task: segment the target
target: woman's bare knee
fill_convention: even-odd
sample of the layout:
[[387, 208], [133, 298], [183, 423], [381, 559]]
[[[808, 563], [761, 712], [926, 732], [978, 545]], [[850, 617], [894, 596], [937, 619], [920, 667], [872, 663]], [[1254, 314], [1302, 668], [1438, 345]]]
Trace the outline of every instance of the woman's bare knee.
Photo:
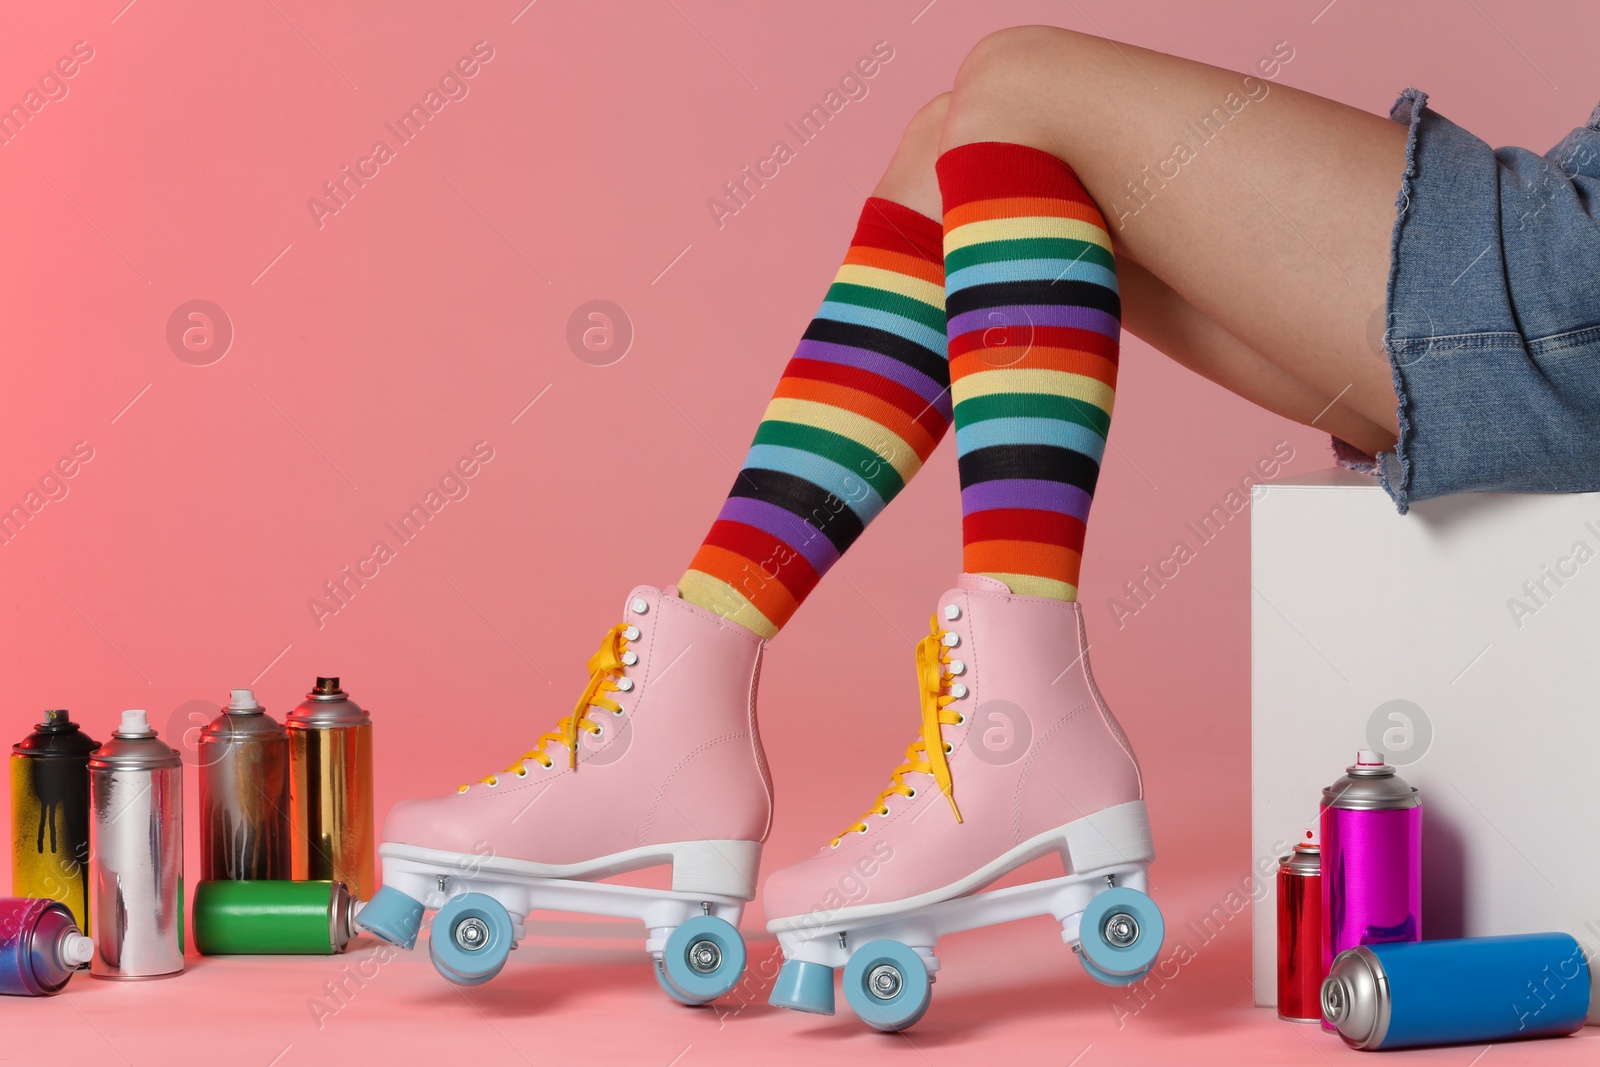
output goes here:
[[1057, 27], [1032, 25], [1007, 28], [988, 35], [973, 47], [958, 70], [941, 138], [942, 150], [981, 140], [1006, 140], [1062, 154], [1059, 96], [1077, 84], [1084, 85], [1084, 96], [1097, 81], [1106, 89], [1105, 74], [1116, 46], [1103, 38]]
[[947, 92], [934, 97], [915, 114], [906, 127], [895, 153], [874, 192], [876, 196], [894, 201], [934, 218], [941, 216], [941, 202], [934, 169], [939, 149], [939, 138], [949, 110], [951, 94]]

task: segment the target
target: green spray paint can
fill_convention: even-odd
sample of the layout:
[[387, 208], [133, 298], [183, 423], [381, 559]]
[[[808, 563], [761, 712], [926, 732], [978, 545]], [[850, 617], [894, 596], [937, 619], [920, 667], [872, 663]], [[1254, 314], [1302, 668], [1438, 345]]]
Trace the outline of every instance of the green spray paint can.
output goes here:
[[194, 940], [200, 953], [208, 955], [243, 955], [276, 954], [329, 955], [344, 951], [354, 935], [353, 920], [361, 905], [342, 882], [269, 880], [246, 881], [212, 880], [197, 884], [192, 907]]

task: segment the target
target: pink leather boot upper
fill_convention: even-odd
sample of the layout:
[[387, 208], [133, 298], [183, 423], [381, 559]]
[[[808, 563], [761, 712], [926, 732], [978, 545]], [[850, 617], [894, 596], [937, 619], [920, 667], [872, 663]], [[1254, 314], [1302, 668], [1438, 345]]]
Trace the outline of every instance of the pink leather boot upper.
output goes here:
[[889, 814], [871, 814], [812, 857], [769, 875], [763, 891], [765, 911], [773, 919], [921, 898], [919, 903], [972, 891], [981, 885], [958, 884], [1022, 844], [1111, 806], [1142, 799], [1140, 772], [1129, 744], [1092, 681], [1079, 605], [1050, 599], [1015, 595], [994, 579], [963, 574], [957, 587], [940, 598], [936, 611], [942, 656], [930, 684], [947, 698], [937, 730], [946, 746], [950, 792], [947, 798], [933, 771], [909, 771], [901, 779], [916, 795], [887, 795], [882, 802]]
[[[595, 671], [604, 678], [581, 717], [599, 731], [581, 725], [567, 732], [579, 738], [577, 768], [570, 767], [570, 749], [553, 739], [536, 746], [551, 760], [548, 769], [530, 753], [510, 769], [444, 797], [398, 802], [386, 818], [383, 841], [469, 854], [553, 864], [573, 864], [661, 843], [719, 840], [759, 842], [765, 837], [770, 822], [771, 790], [755, 724], [754, 698], [763, 640], [750, 631], [660, 590], [640, 585], [630, 593], [623, 607], [623, 622], [607, 636], [615, 669]], [[568, 708], [558, 705], [534, 710], [530, 729], [552, 729]]]

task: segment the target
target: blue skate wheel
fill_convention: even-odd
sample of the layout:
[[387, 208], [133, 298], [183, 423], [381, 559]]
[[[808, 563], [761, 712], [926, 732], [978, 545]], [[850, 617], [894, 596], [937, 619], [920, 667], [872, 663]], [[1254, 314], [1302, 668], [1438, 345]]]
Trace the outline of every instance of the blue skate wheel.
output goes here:
[[1141, 976], [1156, 962], [1164, 937], [1164, 923], [1160, 910], [1146, 894], [1126, 887], [1116, 887], [1105, 890], [1092, 899], [1080, 919], [1080, 946], [1086, 962], [1105, 975], [1118, 977]]
[[678, 1003], [692, 1007], [703, 1007], [706, 1002], [694, 999], [689, 997], [677, 989], [666, 977], [664, 967], [661, 961], [655, 961], [653, 967], [656, 980], [658, 985], [667, 996]]
[[904, 1030], [915, 1024], [925, 1012], [931, 1000], [931, 980], [922, 957], [906, 945], [893, 940], [883, 939], [869, 942], [851, 954], [844, 969], [843, 986], [846, 999], [859, 1018], [877, 1030], [891, 1032]]
[[746, 963], [746, 949], [739, 931], [725, 920], [708, 914], [692, 917], [669, 935], [661, 960], [659, 977], [670, 996], [673, 990], [682, 995], [673, 998], [688, 1004], [705, 1004], [731, 991], [742, 977]]
[[493, 897], [480, 893], [466, 893], [450, 899], [436, 914], [430, 934], [430, 954], [436, 968], [442, 976], [459, 985], [479, 985], [494, 977], [503, 967], [514, 942], [514, 928], [506, 909]]
[[385, 886], [369, 901], [360, 908], [355, 923], [386, 942], [408, 949], [415, 946], [425, 907], [419, 902], [396, 889]]
[[835, 1011], [834, 981], [834, 968], [821, 964], [797, 960], [785, 960], [768, 999], [771, 1005], [813, 1014], [833, 1015]]
[[1101, 970], [1092, 963], [1082, 952], [1075, 953], [1086, 972], [1099, 983], [1112, 987], [1122, 987], [1132, 985], [1144, 978], [1149, 972], [1149, 967], [1131, 975], [1112, 975]]

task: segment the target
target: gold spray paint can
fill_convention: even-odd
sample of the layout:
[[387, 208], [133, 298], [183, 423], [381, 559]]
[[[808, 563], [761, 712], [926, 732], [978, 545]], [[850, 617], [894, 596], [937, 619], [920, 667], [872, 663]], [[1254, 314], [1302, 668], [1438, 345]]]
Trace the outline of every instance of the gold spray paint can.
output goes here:
[[343, 882], [358, 899], [367, 900], [376, 892], [372, 738], [371, 716], [348, 698], [337, 677], [319, 677], [313, 690], [286, 718], [290, 756], [290, 823], [291, 875], [293, 879]]
[[12, 896], [20, 898], [41, 898], [60, 902], [69, 909], [80, 931], [90, 931], [89, 897], [90, 819], [89, 756], [101, 746], [83, 733], [65, 710], [49, 710], [34, 732], [13, 747], [10, 770], [12, 831]]

